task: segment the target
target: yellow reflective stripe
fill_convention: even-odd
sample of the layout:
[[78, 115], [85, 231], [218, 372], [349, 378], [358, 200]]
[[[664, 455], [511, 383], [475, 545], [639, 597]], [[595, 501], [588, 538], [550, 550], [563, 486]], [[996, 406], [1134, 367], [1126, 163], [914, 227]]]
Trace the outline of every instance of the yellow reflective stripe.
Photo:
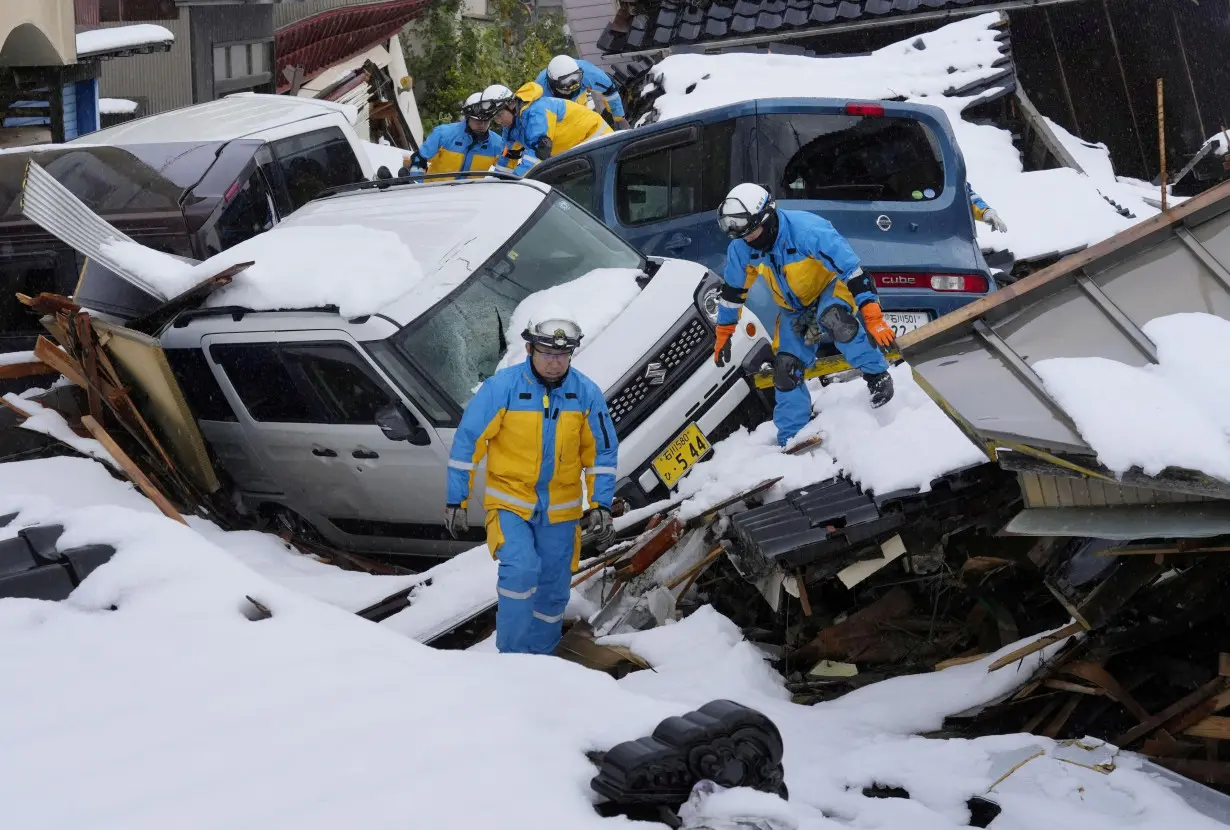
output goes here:
[[516, 498], [504, 492], [488, 487], [486, 491], [486, 495], [491, 498], [501, 500], [519, 506], [532, 509], [535, 505], [535, 503]]

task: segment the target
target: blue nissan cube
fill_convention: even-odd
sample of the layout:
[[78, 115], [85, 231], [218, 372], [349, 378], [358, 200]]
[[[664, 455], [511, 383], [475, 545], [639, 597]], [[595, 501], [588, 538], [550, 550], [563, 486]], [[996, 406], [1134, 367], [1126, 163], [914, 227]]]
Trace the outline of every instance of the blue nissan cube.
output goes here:
[[[798, 99], [763, 99], [724, 106], [595, 139], [541, 163], [527, 174], [562, 191], [646, 254], [695, 260], [721, 275], [729, 239], [717, 228], [716, 209], [732, 186], [747, 181], [762, 183], [774, 194], [780, 208], [812, 211], [831, 221], [848, 239], [877, 285], [886, 319], [898, 336], [988, 294], [996, 287], [978, 245], [962, 157], [947, 115], [936, 106], [802, 97]], [[748, 306], [767, 322], [775, 317], [768, 291], [761, 280], [749, 296]]]

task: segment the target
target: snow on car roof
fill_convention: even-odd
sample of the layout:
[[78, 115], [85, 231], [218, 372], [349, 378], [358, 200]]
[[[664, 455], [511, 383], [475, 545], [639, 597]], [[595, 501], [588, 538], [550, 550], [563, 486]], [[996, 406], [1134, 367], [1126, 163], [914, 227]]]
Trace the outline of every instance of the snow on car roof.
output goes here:
[[551, 188], [532, 181], [479, 180], [392, 186], [386, 190], [364, 189], [310, 202], [276, 226], [196, 265], [131, 242], [107, 242], [108, 253], [132, 272], [158, 288], [167, 297], [174, 297], [234, 264], [254, 262], [208, 298], [206, 306], [237, 306], [259, 311], [338, 307], [338, 313], [347, 319], [379, 312], [403, 326], [462, 283], [530, 218]]
[[68, 144], [125, 144], [222, 141], [240, 138], [331, 112], [341, 112], [352, 125], [358, 117], [354, 107], [333, 102], [279, 95], [242, 94], [155, 114], [87, 134], [72, 140]]
[[[736, 103], [777, 98], [815, 97], [867, 100], [901, 100], [913, 104], [932, 104], [946, 111], [966, 164], [968, 182], [1008, 223], [1008, 233], [996, 233], [980, 222], [977, 228], [982, 249], [1010, 249], [1019, 260], [1073, 250], [1108, 237], [1160, 212], [1140, 198], [1147, 193], [1134, 182], [1115, 177], [1104, 148], [1088, 148], [1106, 156], [1106, 163], [1085, 171], [1088, 175], [1066, 168], [1025, 172], [1009, 131], [963, 119], [963, 110], [979, 101], [984, 91], [961, 97], [951, 92], [990, 81], [1005, 72], [1000, 44], [1000, 13], [990, 13], [953, 23], [863, 55], [826, 57], [743, 53], [670, 55], [653, 69], [655, 79], [660, 74], [663, 93], [653, 104], [661, 119], [673, 119]], [[1136, 218], [1122, 217], [1103, 195], [1128, 208]]]

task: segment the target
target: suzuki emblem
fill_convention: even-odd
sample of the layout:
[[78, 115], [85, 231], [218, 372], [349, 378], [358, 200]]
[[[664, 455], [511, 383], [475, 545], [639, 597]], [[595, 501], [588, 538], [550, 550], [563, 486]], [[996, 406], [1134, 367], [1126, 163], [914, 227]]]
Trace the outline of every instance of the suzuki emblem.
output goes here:
[[665, 382], [666, 370], [660, 362], [652, 362], [647, 365], [645, 372], [645, 377], [649, 385], [661, 385]]
[[886, 215], [881, 215], [877, 217], [876, 222], [877, 227], [882, 231], [886, 232], [890, 230], [892, 226], [892, 221], [890, 217]]

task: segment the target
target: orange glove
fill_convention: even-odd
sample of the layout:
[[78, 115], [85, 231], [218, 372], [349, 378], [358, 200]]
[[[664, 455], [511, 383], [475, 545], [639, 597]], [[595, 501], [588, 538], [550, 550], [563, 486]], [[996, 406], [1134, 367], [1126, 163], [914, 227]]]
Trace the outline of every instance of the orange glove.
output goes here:
[[736, 324], [716, 325], [716, 338], [714, 354], [715, 364], [719, 367], [723, 367], [730, 360], [731, 354], [731, 350], [730, 339], [736, 328]]
[[872, 301], [865, 304], [860, 309], [862, 314], [866, 330], [873, 341], [877, 346], [882, 348], [890, 346], [895, 342], [895, 336], [891, 328], [884, 320], [882, 310], [877, 302]]

